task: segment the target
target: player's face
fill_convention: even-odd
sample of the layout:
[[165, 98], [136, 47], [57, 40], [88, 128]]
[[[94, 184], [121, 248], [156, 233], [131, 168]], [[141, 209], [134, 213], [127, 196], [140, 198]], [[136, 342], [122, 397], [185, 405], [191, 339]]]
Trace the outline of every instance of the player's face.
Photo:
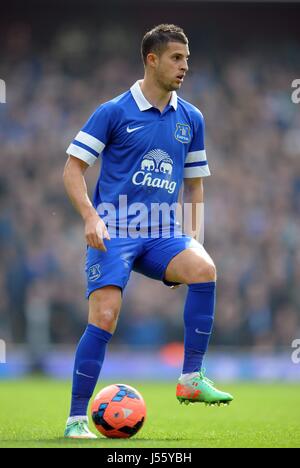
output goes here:
[[183, 82], [185, 76], [188, 70], [188, 64], [189, 50], [188, 45], [176, 42], [169, 42], [167, 48], [157, 59], [155, 71], [155, 75], [157, 82], [160, 86], [162, 88], [167, 91], [171, 91], [179, 89]]

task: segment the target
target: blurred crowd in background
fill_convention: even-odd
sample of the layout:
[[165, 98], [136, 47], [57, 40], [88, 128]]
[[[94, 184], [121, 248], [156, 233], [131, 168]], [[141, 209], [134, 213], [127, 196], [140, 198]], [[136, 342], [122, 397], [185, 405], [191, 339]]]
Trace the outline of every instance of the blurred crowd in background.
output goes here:
[[[100, 30], [93, 34], [87, 30], [65, 27], [37, 49], [32, 39], [30, 28], [21, 24], [8, 30], [1, 48], [0, 75], [7, 82], [7, 104], [0, 106], [0, 135], [1, 147], [0, 170], [0, 337], [11, 343], [26, 343], [35, 329], [39, 331], [41, 341], [74, 346], [84, 329], [87, 317], [84, 264], [85, 254], [84, 225], [67, 198], [62, 181], [67, 146], [97, 106], [123, 92], [144, 74], [138, 51], [141, 36], [123, 28]], [[271, 48], [249, 46], [243, 53], [225, 50], [213, 55], [198, 53], [194, 37], [191, 47], [190, 73], [178, 95], [195, 104], [203, 113], [206, 121], [206, 148], [212, 176], [205, 180], [205, 246], [216, 263], [218, 274], [216, 315], [211, 345], [248, 347], [276, 350], [290, 346], [292, 340], [300, 336], [300, 108], [291, 101], [291, 83], [299, 71], [300, 62], [299, 51], [292, 44]], [[112, 344], [152, 348], [183, 339], [183, 309], [186, 286], [173, 291], [162, 284], [133, 273], [126, 289], [120, 320]], [[86, 173], [91, 196], [100, 167], [95, 166]]]

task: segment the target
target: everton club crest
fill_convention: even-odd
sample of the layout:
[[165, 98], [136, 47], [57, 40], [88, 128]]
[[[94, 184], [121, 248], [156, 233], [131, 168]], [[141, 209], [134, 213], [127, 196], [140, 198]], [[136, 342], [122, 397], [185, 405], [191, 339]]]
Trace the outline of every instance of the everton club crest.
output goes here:
[[95, 281], [101, 277], [101, 273], [100, 266], [99, 264], [96, 264], [92, 266], [88, 269], [88, 280], [91, 281]]
[[186, 144], [190, 143], [191, 139], [191, 128], [186, 124], [177, 123], [176, 126], [175, 134], [175, 138], [180, 142]]

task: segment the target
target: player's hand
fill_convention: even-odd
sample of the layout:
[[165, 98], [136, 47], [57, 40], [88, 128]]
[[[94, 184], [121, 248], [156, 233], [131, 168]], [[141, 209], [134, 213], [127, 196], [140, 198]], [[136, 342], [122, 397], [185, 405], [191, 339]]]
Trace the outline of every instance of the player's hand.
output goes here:
[[94, 215], [86, 219], [85, 226], [85, 235], [86, 241], [89, 246], [106, 252], [107, 250], [104, 243], [104, 239], [111, 240], [105, 224], [101, 218], [97, 215]]

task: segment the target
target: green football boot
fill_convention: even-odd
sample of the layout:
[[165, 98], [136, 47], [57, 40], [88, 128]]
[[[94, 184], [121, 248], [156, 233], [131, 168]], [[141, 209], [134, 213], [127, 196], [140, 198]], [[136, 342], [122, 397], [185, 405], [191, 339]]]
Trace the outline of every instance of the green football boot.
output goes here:
[[90, 431], [88, 427], [88, 420], [82, 419], [83, 420], [79, 420], [69, 423], [67, 423], [64, 435], [65, 438], [78, 439], [97, 439], [97, 436], [91, 432]]
[[176, 396], [179, 402], [187, 404], [199, 402], [211, 406], [218, 405], [216, 406], [228, 405], [233, 399], [232, 395], [228, 393], [220, 391], [213, 386], [214, 385], [212, 381], [205, 377], [203, 372], [199, 372], [186, 381], [182, 380], [178, 383], [176, 391]]

